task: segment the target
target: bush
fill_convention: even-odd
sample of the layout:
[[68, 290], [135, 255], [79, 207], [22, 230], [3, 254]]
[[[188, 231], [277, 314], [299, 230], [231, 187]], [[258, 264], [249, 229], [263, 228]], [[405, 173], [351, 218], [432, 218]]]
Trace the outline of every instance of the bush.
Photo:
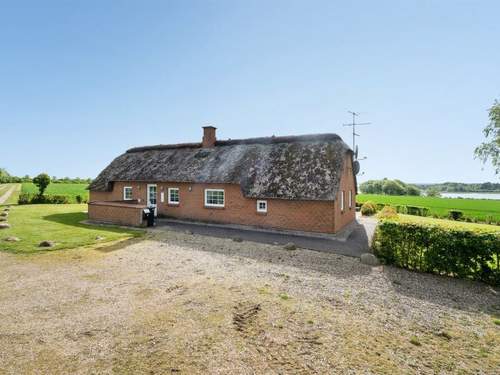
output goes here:
[[391, 206], [385, 206], [377, 215], [379, 219], [395, 219], [399, 217], [395, 208]]
[[20, 193], [18, 200], [18, 205], [29, 204], [66, 204], [70, 203], [69, 197], [64, 195], [45, 195], [25, 193]]
[[406, 205], [397, 205], [395, 206], [397, 213], [406, 214], [407, 214], [407, 209]]
[[81, 196], [82, 195], [76, 195], [76, 198], [75, 196], [76, 201], [78, 204], [82, 203], [83, 199]]
[[375, 214], [377, 210], [377, 208], [374, 202], [368, 201], [361, 206], [361, 214], [365, 216], [371, 216]]
[[462, 219], [463, 215], [463, 212], [458, 210], [450, 210], [448, 211], [449, 215], [449, 218], [453, 220], [458, 220]]
[[391, 221], [381, 221], [378, 226], [373, 244], [374, 252], [380, 259], [386, 263], [413, 270], [476, 280], [485, 282], [494, 285], [500, 285], [500, 233], [486, 233], [436, 226], [411, 223], [402, 223]]

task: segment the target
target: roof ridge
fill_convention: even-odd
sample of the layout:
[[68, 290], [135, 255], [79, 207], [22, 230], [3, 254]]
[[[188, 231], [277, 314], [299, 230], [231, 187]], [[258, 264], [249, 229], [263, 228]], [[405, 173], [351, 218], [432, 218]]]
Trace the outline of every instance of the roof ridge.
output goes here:
[[[228, 146], [246, 144], [271, 144], [282, 143], [305, 142], [330, 141], [342, 141], [341, 137], [335, 133], [319, 133], [317, 134], [291, 135], [289, 136], [279, 136], [261, 137], [241, 139], [234, 139], [220, 140], [215, 142], [215, 146]], [[169, 149], [190, 148], [202, 148], [202, 142], [198, 142], [196, 143], [163, 144], [135, 147], [127, 150], [126, 153], [141, 152], [145, 151]]]

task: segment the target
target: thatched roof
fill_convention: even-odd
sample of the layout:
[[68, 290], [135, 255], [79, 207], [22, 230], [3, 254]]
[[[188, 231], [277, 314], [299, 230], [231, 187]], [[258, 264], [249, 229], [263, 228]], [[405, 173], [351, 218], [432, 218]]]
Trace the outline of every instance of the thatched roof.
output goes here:
[[100, 173], [90, 186], [91, 191], [108, 191], [112, 189], [112, 181], [182, 182], [199, 183], [231, 183], [240, 184], [244, 196], [255, 198], [270, 198], [316, 200], [334, 200], [339, 186], [345, 155], [351, 151], [337, 134], [319, 134], [299, 136], [259, 138], [236, 140], [217, 141], [214, 148], [202, 148], [200, 143], [152, 146], [133, 148], [118, 157]]

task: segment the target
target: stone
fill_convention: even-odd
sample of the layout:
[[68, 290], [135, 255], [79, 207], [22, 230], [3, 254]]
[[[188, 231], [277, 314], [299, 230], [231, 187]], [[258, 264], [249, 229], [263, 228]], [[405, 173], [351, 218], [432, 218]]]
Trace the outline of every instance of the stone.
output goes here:
[[365, 253], [360, 256], [361, 263], [372, 266], [376, 266], [380, 265], [380, 263], [377, 257], [371, 253]]
[[7, 221], [7, 218], [3, 217], [0, 217], [0, 222], [4, 222]]
[[7, 223], [0, 223], [0, 229], [5, 229], [10, 228], [10, 225]]
[[10, 211], [10, 208], [7, 207], [6, 209], [5, 207], [3, 211], [6, 212]]
[[235, 242], [243, 242], [243, 239], [240, 237], [234, 237], [233, 240]]
[[1, 214], [0, 212], [0, 216], [5, 217], [9, 216], [8, 215], [8, 212], [2, 212]]
[[102, 236], [96, 236], [95, 239], [96, 240], [98, 241], [103, 240], [106, 238]]
[[41, 241], [38, 246], [41, 247], [52, 247], [56, 244], [52, 241], [46, 240], [45, 241]]
[[193, 232], [189, 230], [187, 230], [186, 229], [185, 234], [192, 235], [193, 235]]
[[11, 236], [7, 237], [3, 240], [5, 241], [10, 242], [18, 242], [21, 240], [17, 237]]
[[295, 250], [297, 249], [296, 245], [292, 242], [290, 242], [284, 245], [284, 249], [289, 250]]

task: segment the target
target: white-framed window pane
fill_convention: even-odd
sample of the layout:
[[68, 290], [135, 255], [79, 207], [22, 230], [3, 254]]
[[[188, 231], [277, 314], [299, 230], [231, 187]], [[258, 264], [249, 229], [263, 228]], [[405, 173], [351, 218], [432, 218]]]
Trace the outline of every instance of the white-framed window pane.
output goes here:
[[349, 208], [352, 208], [352, 190], [350, 190], [349, 193]]
[[267, 212], [267, 201], [265, 200], [257, 200], [257, 212]]
[[169, 188], [168, 191], [168, 203], [174, 204], [178, 204], [180, 201], [179, 189], [177, 188]]
[[205, 205], [210, 206], [217, 206], [221, 207], [224, 206], [224, 190], [219, 190], [207, 189], [205, 192]]
[[132, 187], [124, 187], [123, 194], [123, 199], [126, 200], [132, 200]]
[[341, 191], [340, 204], [341, 211], [344, 211], [344, 191]]

